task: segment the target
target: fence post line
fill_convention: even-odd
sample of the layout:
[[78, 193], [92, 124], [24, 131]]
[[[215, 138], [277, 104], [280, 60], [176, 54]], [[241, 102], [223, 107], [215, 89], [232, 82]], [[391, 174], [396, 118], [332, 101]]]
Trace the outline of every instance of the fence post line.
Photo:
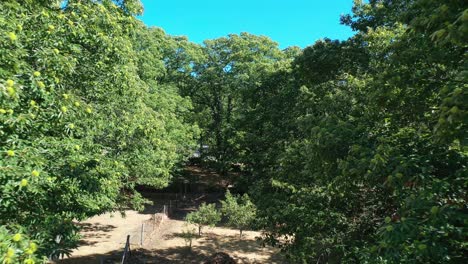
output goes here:
[[143, 246], [143, 242], [144, 238], [143, 240], [144, 232], [144, 223], [142, 223], [141, 228], [140, 244], [140, 246]]
[[169, 214], [172, 214], [172, 200], [169, 200]]

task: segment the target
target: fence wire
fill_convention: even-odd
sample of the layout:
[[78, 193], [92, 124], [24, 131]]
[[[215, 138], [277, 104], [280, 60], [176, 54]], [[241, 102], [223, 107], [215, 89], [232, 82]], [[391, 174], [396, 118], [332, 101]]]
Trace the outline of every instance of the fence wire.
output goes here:
[[140, 225], [135, 229], [130, 232], [130, 244], [136, 246], [142, 247], [151, 243], [151, 238], [155, 236], [160, 230], [162, 223], [167, 219], [168, 219], [174, 209], [176, 204], [174, 201], [170, 201], [161, 208], [155, 210], [156, 212], [151, 214], [150, 218], [144, 221], [142, 221]]

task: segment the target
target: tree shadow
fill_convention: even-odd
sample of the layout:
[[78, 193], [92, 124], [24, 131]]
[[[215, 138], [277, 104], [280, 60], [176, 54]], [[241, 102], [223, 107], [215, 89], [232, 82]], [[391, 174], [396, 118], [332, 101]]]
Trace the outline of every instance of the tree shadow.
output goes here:
[[[288, 263], [285, 257], [279, 252], [270, 248], [264, 247], [262, 242], [259, 240], [250, 238], [248, 239], [240, 239], [239, 236], [233, 235], [221, 235], [210, 232], [206, 232], [200, 236], [196, 236], [193, 240], [193, 245], [190, 251], [188, 246], [182, 247], [175, 247], [168, 249], [155, 249], [154, 252], [159, 256], [172, 261], [174, 261], [169, 263], [203, 263], [198, 261], [206, 260], [208, 256], [211, 256], [218, 252], [223, 252], [227, 253], [237, 261], [237, 263], [271, 263], [273, 264]], [[175, 233], [164, 236], [164, 239], [169, 240], [176, 238], [183, 238], [186, 236], [182, 233]], [[191, 257], [190, 261], [186, 258]], [[249, 256], [255, 256], [255, 259]]]
[[112, 225], [107, 225], [99, 223], [93, 223], [95, 224], [87, 223], [77, 223], [76, 225], [80, 228], [82, 232], [108, 232], [116, 228], [116, 226]]
[[[205, 263], [215, 252], [226, 252], [240, 264], [251, 264], [255, 263], [272, 264], [285, 264], [289, 263], [283, 255], [279, 253], [264, 252], [265, 256], [261, 260], [257, 259], [252, 259], [239, 253], [262, 254], [262, 247], [257, 241], [249, 240], [241, 240], [232, 236], [223, 236], [211, 233], [207, 233], [205, 237], [201, 237], [204, 241], [198, 241], [200, 245], [196, 245], [190, 248], [186, 245], [178, 246], [162, 249], [153, 249], [137, 248], [131, 250], [131, 255], [126, 264], [150, 264], [163, 263], [188, 264]], [[111, 264], [121, 263], [123, 248], [120, 250], [108, 251], [107, 253], [72, 257], [54, 262], [60, 264], [98, 264], [102, 263]], [[183, 237], [181, 233], [175, 233], [172, 237]]]
[[[198, 251], [191, 250], [187, 247], [178, 247], [170, 248], [163, 250], [150, 250], [141, 248], [132, 250], [128, 260], [124, 263], [129, 264], [134, 264], [179, 263], [202, 263], [209, 257]], [[57, 264], [98, 264], [102, 263], [109, 264], [114, 264], [121, 263], [123, 251], [111, 251], [104, 254], [95, 254], [86, 256], [72, 257], [65, 259], [56, 261]]]
[[169, 248], [162, 250], [155, 250], [139, 249], [135, 254], [134, 258], [142, 263], [194, 263], [203, 263], [209, 256], [204, 254], [200, 252], [185, 246], [181, 246], [179, 247], [175, 247]]
[[80, 231], [81, 237], [80, 241], [78, 242], [78, 246], [89, 246], [94, 245], [99, 243], [99, 241], [89, 241], [92, 239], [100, 240], [101, 239], [110, 238], [110, 235], [106, 234], [107, 233], [116, 228], [116, 226], [112, 225], [107, 225], [99, 223], [93, 223], [95, 224], [87, 223], [77, 223], [76, 225], [80, 227]]
[[122, 253], [123, 255], [123, 248], [121, 251], [117, 250], [116, 250], [101, 254], [95, 254], [83, 256], [74, 256], [67, 258], [59, 260], [57, 260], [53, 263], [60, 264], [99, 264], [104, 263], [108, 264], [121, 263]]

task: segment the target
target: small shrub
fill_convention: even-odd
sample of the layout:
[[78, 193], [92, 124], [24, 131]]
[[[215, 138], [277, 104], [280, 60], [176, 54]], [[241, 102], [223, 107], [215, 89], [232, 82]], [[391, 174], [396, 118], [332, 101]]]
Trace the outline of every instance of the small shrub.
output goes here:
[[242, 196], [234, 196], [228, 191], [226, 194], [224, 201], [221, 201], [222, 207], [222, 212], [227, 218], [227, 224], [234, 228], [239, 229], [240, 233], [240, 238], [242, 238], [242, 231], [251, 226], [256, 216], [256, 207], [251, 201], [247, 193]]
[[209, 226], [214, 227], [221, 219], [221, 213], [216, 209], [215, 204], [208, 204], [202, 203], [198, 210], [194, 212], [190, 213], [186, 216], [186, 220], [190, 223], [195, 224], [198, 226], [198, 233], [200, 237], [201, 235], [203, 225], [204, 226]]

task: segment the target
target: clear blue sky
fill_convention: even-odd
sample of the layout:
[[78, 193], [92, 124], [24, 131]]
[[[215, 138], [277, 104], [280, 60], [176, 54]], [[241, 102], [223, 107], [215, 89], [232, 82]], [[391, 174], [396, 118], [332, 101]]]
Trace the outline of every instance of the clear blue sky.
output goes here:
[[258, 35], [265, 35], [279, 43], [281, 48], [292, 46], [305, 47], [312, 44], [317, 40], [326, 37], [334, 39], [346, 39], [354, 33], [347, 27], [339, 24], [340, 14], [350, 13], [353, 0], [222, 0], [142, 0], [145, 10], [143, 16], [139, 18], [144, 21], [146, 25], [161, 27], [170, 35], [185, 35], [193, 42], [200, 43], [206, 39], [213, 39], [233, 33], [247, 32]]

